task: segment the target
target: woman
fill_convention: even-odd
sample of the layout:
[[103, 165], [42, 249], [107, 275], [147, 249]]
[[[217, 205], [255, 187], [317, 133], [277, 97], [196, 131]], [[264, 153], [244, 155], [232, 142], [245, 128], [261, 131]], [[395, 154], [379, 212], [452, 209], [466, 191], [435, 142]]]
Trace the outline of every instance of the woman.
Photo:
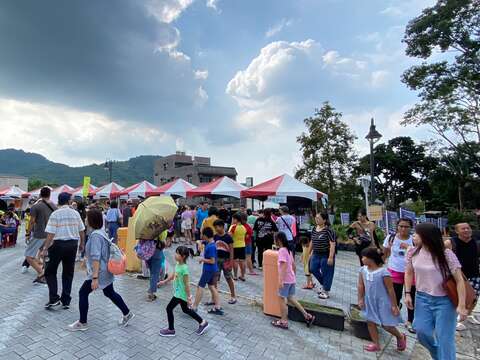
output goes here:
[[121, 213], [119, 209], [118, 210], [118, 205], [117, 201], [113, 200], [110, 204], [110, 208], [107, 210], [105, 218], [106, 219], [107, 229], [110, 238], [114, 240], [112, 241], [117, 244], [117, 231], [119, 228], [123, 218]]
[[315, 216], [316, 227], [312, 230], [311, 241], [309, 247], [309, 253], [311, 254], [310, 263], [310, 271], [320, 283], [322, 287], [319, 291], [319, 299], [328, 299], [334, 275], [336, 243], [336, 237], [334, 231], [330, 228], [330, 224], [328, 214], [324, 213], [320, 213]]
[[150, 274], [149, 283], [149, 287], [147, 295], [147, 302], [154, 302], [157, 298], [156, 293], [160, 277], [161, 272], [164, 267], [165, 263], [165, 256], [163, 251], [166, 246], [165, 241], [168, 236], [168, 230], [165, 230], [155, 241], [156, 246], [155, 251], [152, 257], [148, 260], [146, 260], [146, 264], [149, 270]]
[[[387, 236], [384, 241], [383, 245], [384, 251], [384, 261], [388, 261], [388, 271], [390, 272], [396, 297], [397, 305], [400, 306], [400, 303], [403, 296], [403, 291], [405, 274], [407, 249], [414, 246], [413, 237], [410, 233], [413, 226], [412, 220], [407, 218], [398, 219], [396, 233]], [[410, 333], [416, 333], [412, 325], [414, 318], [414, 313], [413, 309], [408, 309], [408, 320], [406, 325], [407, 329]], [[412, 301], [414, 302], [415, 296], [415, 287], [412, 283], [411, 292]]]
[[193, 214], [190, 207], [185, 205], [185, 209], [181, 215], [181, 219], [182, 223], [181, 222], [182, 231], [185, 237], [187, 244], [191, 246], [193, 238], [192, 232], [193, 216]]
[[[412, 281], [415, 276], [416, 284], [415, 317], [413, 326], [416, 331], [419, 342], [428, 349], [434, 360], [452, 360], [456, 358], [455, 339], [457, 313], [460, 321], [465, 320], [468, 312], [465, 306], [465, 287], [460, 263], [454, 253], [449, 249], [445, 249], [440, 229], [431, 223], [423, 223], [416, 226], [415, 241], [416, 247], [409, 250], [407, 254], [407, 262], [405, 278], [405, 301], [408, 308], [413, 309], [412, 288]], [[443, 287], [443, 282], [450, 274], [455, 278], [459, 302], [456, 310]]]
[[[369, 221], [366, 210], [362, 208], [358, 213], [357, 217], [357, 221], [351, 224], [347, 232], [348, 235], [354, 240], [355, 244], [355, 251], [359, 259], [360, 266], [364, 266], [361, 259], [361, 254], [364, 249], [371, 246], [373, 241], [376, 247], [380, 249], [380, 245], [376, 233], [376, 226], [374, 222]], [[356, 234], [355, 236], [351, 236], [354, 231]]]
[[274, 235], [278, 230], [276, 225], [271, 216], [271, 210], [266, 208], [263, 212], [259, 212], [259, 216], [255, 222], [253, 228], [254, 233], [256, 238], [256, 243], [258, 251], [258, 261], [259, 269], [262, 270], [263, 264], [263, 252], [272, 248], [274, 240]]
[[94, 229], [86, 245], [85, 252], [87, 272], [87, 279], [83, 284], [79, 292], [79, 303], [80, 319], [67, 327], [72, 331], [84, 331], [88, 329], [87, 319], [89, 304], [89, 294], [97, 289], [103, 290], [104, 295], [110, 299], [121, 311], [123, 315], [118, 324], [126, 327], [134, 315], [129, 309], [119, 294], [115, 292], [113, 287], [114, 277], [108, 270], [108, 264], [110, 253], [110, 249], [108, 237], [103, 229], [103, 214], [97, 209], [92, 209], [87, 212], [87, 219], [90, 226]]

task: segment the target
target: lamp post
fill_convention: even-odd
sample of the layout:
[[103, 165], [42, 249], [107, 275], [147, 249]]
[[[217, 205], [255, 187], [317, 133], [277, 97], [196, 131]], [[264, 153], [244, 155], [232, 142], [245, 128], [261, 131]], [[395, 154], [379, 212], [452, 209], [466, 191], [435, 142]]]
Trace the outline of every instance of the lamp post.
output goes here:
[[369, 207], [368, 191], [370, 186], [371, 180], [372, 179], [368, 176], [367, 175], [357, 178], [357, 182], [363, 189], [365, 197], [365, 202], [366, 206], [365, 208], [367, 212], [367, 215], [369, 215], [368, 211]]
[[104, 170], [108, 171], [109, 173], [109, 183], [113, 182], [112, 181], [113, 163], [113, 161], [111, 160], [106, 160], [105, 164], [104, 165]]
[[366, 139], [369, 140], [370, 146], [370, 172], [371, 200], [372, 205], [375, 201], [375, 194], [374, 165], [374, 144], [377, 143], [382, 136], [376, 129], [376, 127], [374, 123], [374, 119], [372, 118], [369, 132], [366, 136]]

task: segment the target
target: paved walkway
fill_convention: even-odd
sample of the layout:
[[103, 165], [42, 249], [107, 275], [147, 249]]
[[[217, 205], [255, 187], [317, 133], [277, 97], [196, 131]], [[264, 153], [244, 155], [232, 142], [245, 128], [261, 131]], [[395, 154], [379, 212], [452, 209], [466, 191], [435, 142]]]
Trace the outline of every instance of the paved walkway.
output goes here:
[[[287, 331], [272, 328], [270, 324], [271, 319], [263, 314], [260, 306], [262, 290], [262, 277], [249, 277], [245, 283], [238, 283], [239, 303], [235, 305], [224, 305], [226, 316], [220, 317], [206, 314], [206, 308], [200, 307], [200, 314], [207, 318], [212, 327], [200, 338], [193, 333], [197, 324], [177, 310], [175, 314], [177, 334], [176, 338], [160, 338], [158, 330], [166, 325], [165, 307], [172, 295], [170, 286], [160, 289], [156, 303], [145, 303], [146, 282], [129, 275], [119, 277], [115, 283], [116, 288], [137, 316], [127, 328], [118, 327], [116, 323], [121, 313], [98, 291], [91, 295], [89, 318], [90, 331], [79, 333], [72, 333], [65, 330], [67, 325], [78, 319], [76, 293], [84, 278], [84, 274], [78, 271], [74, 280], [72, 310], [45, 311], [42, 306], [47, 300], [47, 286], [34, 286], [31, 282], [34, 277], [32, 270], [25, 274], [19, 274], [24, 246], [18, 244], [16, 249], [0, 249], [0, 330], [0, 359], [60, 359], [64, 360], [75, 359], [89, 360], [98, 359], [182, 359], [186, 360], [203, 359], [357, 359], [410, 359], [421, 353], [414, 346], [414, 338], [409, 337], [408, 351], [402, 354], [395, 351], [395, 341], [384, 334], [381, 341], [388, 346], [377, 356], [363, 351], [364, 342], [351, 335], [348, 324], [344, 332], [315, 327], [309, 329], [303, 324], [291, 322], [291, 328]], [[340, 252], [338, 256], [332, 296], [326, 304], [348, 309], [349, 304], [356, 302], [356, 287], [357, 261], [353, 254]], [[459, 341], [459, 351], [470, 356], [463, 359], [472, 359], [479, 354], [479, 330], [467, 331]], [[189, 259], [193, 282], [198, 280], [200, 267], [195, 260]], [[312, 291], [298, 290], [298, 297], [318, 302]], [[167, 258], [172, 261], [173, 250], [167, 250]], [[299, 285], [304, 280], [299, 266]], [[226, 290], [226, 284], [222, 282], [219, 289]], [[423, 355], [420, 359], [429, 359]]]

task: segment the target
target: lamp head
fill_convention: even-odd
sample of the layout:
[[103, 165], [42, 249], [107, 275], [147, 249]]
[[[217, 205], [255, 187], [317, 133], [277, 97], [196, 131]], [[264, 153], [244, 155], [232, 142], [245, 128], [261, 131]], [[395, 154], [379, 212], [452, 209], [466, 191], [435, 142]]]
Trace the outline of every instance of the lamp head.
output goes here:
[[382, 136], [376, 129], [376, 127], [374, 123], [374, 119], [372, 117], [369, 133], [366, 135], [366, 139], [373, 142], [374, 143], [376, 143]]

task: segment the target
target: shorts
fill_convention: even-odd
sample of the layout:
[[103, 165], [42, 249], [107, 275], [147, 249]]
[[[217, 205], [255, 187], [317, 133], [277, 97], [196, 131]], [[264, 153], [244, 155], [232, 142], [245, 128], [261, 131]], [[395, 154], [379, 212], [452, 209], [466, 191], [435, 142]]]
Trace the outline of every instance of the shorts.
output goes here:
[[216, 282], [217, 279], [216, 272], [212, 271], [202, 271], [202, 274], [200, 279], [198, 285], [200, 288], [205, 288], [207, 284], [211, 286], [215, 286], [217, 281]]
[[192, 228], [192, 224], [191, 220], [187, 221], [188, 220], [183, 220], [181, 223], [181, 228], [183, 231], [186, 230], [191, 230]]
[[469, 278], [468, 280], [472, 286], [475, 291], [477, 302], [480, 296], [480, 277], [472, 277], [474, 278]]
[[40, 239], [32, 237], [25, 250], [24, 256], [26, 257], [30, 257], [34, 258], [37, 256], [38, 252], [40, 249], [44, 244], [46, 240], [47, 239]]
[[251, 245], [246, 245], [245, 250], [246, 255], [251, 255], [252, 253], [252, 245], [250, 244]]
[[200, 229], [197, 228], [195, 231], [195, 239], [196, 241], [200, 241], [201, 240], [201, 236]]
[[295, 284], [284, 284], [282, 288], [278, 290], [278, 295], [283, 298], [287, 298], [295, 295]]
[[238, 248], [234, 248], [234, 259], [237, 260], [245, 260], [246, 258], [246, 248], [244, 247], [240, 247]]
[[217, 276], [217, 281], [219, 281], [221, 276], [222, 271], [223, 272], [225, 280], [228, 280], [232, 278], [232, 265], [230, 259], [217, 258], [217, 263], [218, 269]]

